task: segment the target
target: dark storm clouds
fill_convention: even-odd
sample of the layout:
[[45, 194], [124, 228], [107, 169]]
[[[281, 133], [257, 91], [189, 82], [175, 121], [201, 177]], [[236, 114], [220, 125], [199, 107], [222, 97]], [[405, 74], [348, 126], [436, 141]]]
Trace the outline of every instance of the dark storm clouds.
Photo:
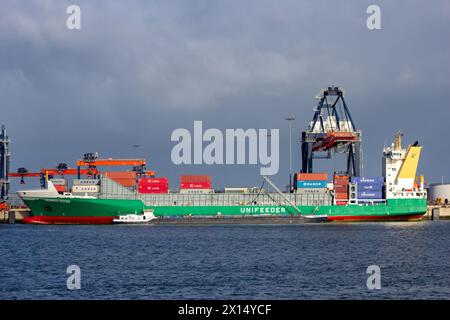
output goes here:
[[[424, 145], [421, 169], [428, 181], [440, 181], [442, 175], [449, 177], [448, 120], [450, 113], [446, 96], [450, 87], [449, 41], [450, 5], [449, 1], [269, 1], [265, 0], [243, 1], [21, 1], [11, 0], [0, 3], [0, 73], [1, 123], [6, 124], [11, 138], [12, 168], [24, 166], [32, 170], [66, 161], [71, 167], [84, 152], [97, 151], [104, 157], [147, 157], [151, 168], [171, 179], [171, 188], [176, 186], [179, 173], [212, 173], [215, 186], [260, 185], [259, 166], [177, 166], [170, 164], [171, 132], [180, 127], [192, 130], [193, 120], [203, 120], [204, 128], [281, 128], [280, 172], [273, 180], [281, 185], [286, 182], [288, 167], [288, 132], [285, 116], [295, 116], [293, 168], [300, 168], [298, 137], [312, 117], [315, 97], [320, 88], [333, 84], [345, 87], [347, 101], [357, 126], [363, 130], [364, 172], [368, 175], [380, 174], [382, 146], [389, 143], [397, 130], [403, 130], [407, 143], [417, 140]], [[366, 7], [377, 3], [382, 9], [382, 30], [371, 31], [366, 28]], [[71, 31], [66, 28], [66, 6], [77, 3], [81, 7], [82, 29]], [[343, 168], [329, 162], [318, 167], [330, 170]]]

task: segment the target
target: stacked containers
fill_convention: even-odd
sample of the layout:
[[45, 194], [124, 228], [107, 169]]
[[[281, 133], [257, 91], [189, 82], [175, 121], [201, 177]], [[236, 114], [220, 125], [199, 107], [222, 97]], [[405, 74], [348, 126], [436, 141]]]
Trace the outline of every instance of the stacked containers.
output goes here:
[[157, 194], [168, 193], [169, 188], [168, 185], [168, 178], [166, 177], [160, 177], [158, 178], [140, 178], [138, 181], [138, 192], [144, 194]]
[[99, 193], [100, 191], [100, 180], [98, 179], [74, 179], [73, 181], [72, 192], [75, 193], [83, 193], [81, 194], [90, 193]]
[[351, 182], [356, 185], [357, 191], [357, 200], [379, 200], [383, 198], [384, 177], [352, 177]]
[[336, 204], [344, 204], [348, 203], [349, 197], [349, 187], [350, 177], [347, 175], [337, 175], [335, 174], [333, 178], [334, 191]]
[[327, 173], [298, 173], [294, 176], [295, 182], [295, 187], [298, 193], [327, 193], [327, 183], [328, 177]]
[[200, 189], [207, 190], [211, 189], [211, 177], [208, 175], [182, 175], [184, 176], [180, 176], [180, 189]]
[[121, 185], [124, 187], [134, 187], [136, 184], [136, 172], [132, 171], [129, 171], [125, 172], [105, 172], [103, 173], [105, 177], [107, 177], [112, 180]]

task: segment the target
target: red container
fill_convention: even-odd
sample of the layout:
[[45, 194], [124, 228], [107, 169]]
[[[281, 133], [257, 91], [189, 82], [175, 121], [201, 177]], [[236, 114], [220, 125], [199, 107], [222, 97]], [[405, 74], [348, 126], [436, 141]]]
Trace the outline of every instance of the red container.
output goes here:
[[335, 199], [349, 199], [349, 194], [347, 193], [335, 193]]
[[168, 178], [166, 177], [159, 177], [157, 178], [140, 178], [138, 181], [139, 185], [168, 185]]
[[142, 185], [138, 186], [138, 192], [144, 194], [155, 194], [168, 193], [168, 186], [166, 185], [147, 185], [145, 186]]
[[343, 188], [348, 189], [349, 185], [348, 181], [346, 184], [344, 181], [340, 181], [338, 182], [334, 182], [333, 185], [335, 190], [338, 189], [342, 188], [343, 190]]
[[208, 175], [184, 175], [180, 176], [180, 185], [186, 183], [207, 183], [211, 184], [211, 177]]
[[211, 184], [208, 182], [197, 182], [195, 183], [181, 183], [180, 185], [180, 189], [211, 189]]
[[59, 193], [63, 193], [67, 191], [67, 189], [65, 185], [56, 185], [54, 186], [55, 188]]
[[297, 180], [304, 181], [309, 181], [313, 180], [318, 181], [327, 181], [328, 179], [328, 174], [326, 173], [297, 173]]
[[334, 175], [333, 179], [333, 183], [336, 184], [347, 184], [349, 183], [350, 177], [347, 175], [343, 175], [337, 176], [339, 175]]

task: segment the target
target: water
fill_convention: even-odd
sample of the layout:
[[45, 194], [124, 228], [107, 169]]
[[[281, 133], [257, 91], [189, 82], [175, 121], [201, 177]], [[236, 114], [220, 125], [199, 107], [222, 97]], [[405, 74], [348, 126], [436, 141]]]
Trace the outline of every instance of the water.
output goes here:
[[[0, 225], [0, 299], [328, 299], [395, 299], [406, 298], [425, 299], [429, 298], [450, 299], [450, 221], [425, 222], [353, 224], [314, 224], [286, 226], [56, 226]], [[66, 268], [74, 263], [81, 268], [81, 290], [68, 290]], [[367, 290], [367, 267], [374, 264], [381, 268], [381, 290]]]

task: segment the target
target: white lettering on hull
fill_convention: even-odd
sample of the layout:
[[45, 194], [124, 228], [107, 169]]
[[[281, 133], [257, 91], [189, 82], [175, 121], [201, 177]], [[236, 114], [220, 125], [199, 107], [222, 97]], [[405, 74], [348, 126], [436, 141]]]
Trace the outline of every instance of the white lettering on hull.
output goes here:
[[273, 214], [280, 213], [284, 213], [286, 212], [286, 208], [282, 207], [242, 207], [240, 208], [240, 212], [244, 214], [263, 213], [269, 213]]

